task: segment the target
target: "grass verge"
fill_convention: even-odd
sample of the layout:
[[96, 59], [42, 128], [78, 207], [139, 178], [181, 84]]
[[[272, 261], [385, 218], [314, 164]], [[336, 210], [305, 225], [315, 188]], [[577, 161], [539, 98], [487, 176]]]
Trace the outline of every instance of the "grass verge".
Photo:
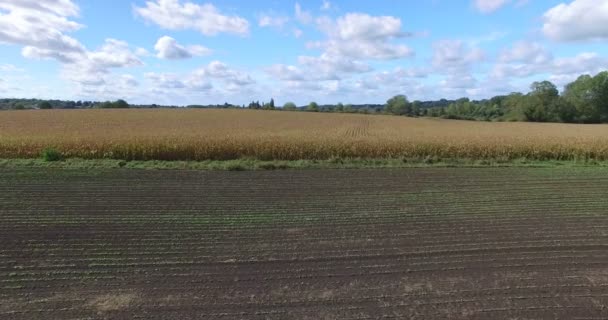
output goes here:
[[59, 161], [48, 162], [41, 159], [0, 159], [0, 168], [54, 168], [77, 169], [99, 169], [126, 168], [130, 169], [203, 170], [231, 171], [271, 170], [294, 169], [351, 169], [439, 167], [608, 167], [608, 161], [580, 160], [559, 161], [555, 160], [548, 160], [544, 161], [523, 159], [505, 160], [440, 159], [431, 159], [427, 158], [419, 159], [342, 159], [323, 160], [266, 161], [251, 159], [246, 159], [219, 161], [212, 160], [206, 161], [130, 161], [106, 159], [90, 160], [72, 158]]

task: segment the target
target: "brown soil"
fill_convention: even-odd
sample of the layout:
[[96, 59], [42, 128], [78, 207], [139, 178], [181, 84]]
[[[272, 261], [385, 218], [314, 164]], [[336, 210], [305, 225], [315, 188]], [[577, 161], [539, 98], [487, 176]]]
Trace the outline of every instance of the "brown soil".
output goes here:
[[433, 169], [369, 170], [327, 170], [256, 172], [210, 172], [117, 170], [92, 172], [61, 170], [0, 171], [0, 319], [460, 319], [596, 319], [608, 317], [608, 172], [601, 169], [548, 169], [516, 168], [488, 169]]

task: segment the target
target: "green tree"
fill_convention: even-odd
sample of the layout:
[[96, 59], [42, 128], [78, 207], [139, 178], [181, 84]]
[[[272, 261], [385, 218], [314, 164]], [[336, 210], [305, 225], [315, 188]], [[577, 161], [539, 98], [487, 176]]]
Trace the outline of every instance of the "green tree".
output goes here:
[[602, 111], [597, 102], [597, 97], [594, 78], [588, 75], [584, 75], [566, 86], [563, 95], [565, 102], [569, 104], [574, 108], [576, 115], [574, 120], [578, 122], [589, 123], [596, 123], [601, 121], [602, 117]]
[[51, 104], [47, 101], [43, 101], [38, 104], [38, 108], [41, 109], [51, 109], [53, 108]]
[[319, 105], [315, 102], [310, 102], [306, 110], [310, 112], [319, 112]]
[[129, 108], [129, 104], [124, 100], [120, 99], [114, 102], [107, 101], [102, 103], [97, 106], [100, 108]]
[[559, 97], [559, 92], [554, 84], [549, 81], [544, 81], [540, 82], [535, 82], [530, 86], [531, 91], [527, 96], [523, 105], [523, 112], [525, 119], [529, 121], [544, 122], [557, 120], [557, 101]]
[[342, 103], [338, 103], [336, 106], [336, 112], [344, 112], [344, 105]]
[[385, 109], [387, 113], [398, 115], [411, 114], [411, 107], [405, 95], [397, 95], [387, 101]]
[[116, 108], [129, 108], [129, 104], [124, 100], [120, 99], [113, 103], [115, 109]]
[[421, 115], [421, 109], [422, 111], [421, 102], [417, 100], [411, 104], [412, 115], [417, 116]]
[[295, 103], [291, 102], [284, 103], [283, 110], [288, 111], [296, 111], [297, 109], [297, 107]]

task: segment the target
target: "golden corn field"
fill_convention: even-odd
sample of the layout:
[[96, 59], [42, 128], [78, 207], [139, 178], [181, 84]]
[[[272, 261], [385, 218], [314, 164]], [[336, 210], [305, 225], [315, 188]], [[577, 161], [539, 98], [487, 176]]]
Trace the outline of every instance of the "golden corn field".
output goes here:
[[537, 123], [496, 123], [365, 115], [243, 110], [226, 110], [161, 109], [157, 110], [48, 110], [0, 112], [0, 158], [38, 158], [44, 148], [55, 148], [66, 157], [91, 159], [106, 158], [132, 160], [219, 160], [247, 158], [265, 160], [280, 160], [352, 158], [412, 158], [427, 157], [481, 159], [511, 159], [524, 158], [540, 160], [608, 159], [608, 125], [541, 124]]

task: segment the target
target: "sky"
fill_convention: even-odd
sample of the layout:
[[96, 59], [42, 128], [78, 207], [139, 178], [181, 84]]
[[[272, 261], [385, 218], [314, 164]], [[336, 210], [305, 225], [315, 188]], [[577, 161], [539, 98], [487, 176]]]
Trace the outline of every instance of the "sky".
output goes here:
[[383, 103], [393, 95], [404, 94], [411, 100], [455, 99], [462, 97], [480, 99], [513, 92], [527, 92], [532, 81], [550, 80], [560, 88], [582, 74], [595, 74], [608, 68], [608, 0], [373, 0], [208, 0], [0, 0], [0, 97], [104, 101], [124, 99], [131, 103], [176, 105], [229, 103], [246, 104], [253, 100], [268, 101], [273, 97], [278, 105], [291, 101], [301, 105], [313, 101], [320, 103]]

